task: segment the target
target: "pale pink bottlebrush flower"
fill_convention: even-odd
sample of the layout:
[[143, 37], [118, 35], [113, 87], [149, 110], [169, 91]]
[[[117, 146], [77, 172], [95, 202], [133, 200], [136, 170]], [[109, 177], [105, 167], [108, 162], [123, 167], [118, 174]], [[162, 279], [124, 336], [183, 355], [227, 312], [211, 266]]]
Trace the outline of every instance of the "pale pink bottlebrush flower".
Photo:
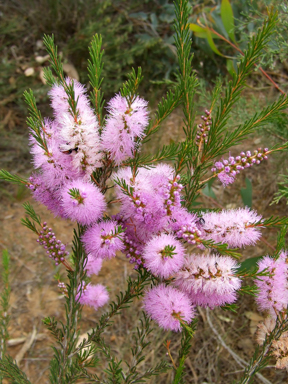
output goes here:
[[[77, 221], [82, 225], [87, 225], [91, 224], [99, 219], [103, 214], [107, 207], [104, 195], [100, 191], [97, 186], [96, 186], [90, 182], [86, 182], [79, 179], [78, 180], [74, 180], [64, 185], [61, 192], [61, 198], [62, 196], [61, 204], [65, 213], [66, 217], [73, 221]], [[77, 195], [72, 198], [71, 191], [77, 189]]]
[[170, 166], [166, 164], [159, 164], [154, 168], [149, 169], [141, 168], [140, 167], [137, 177], [147, 180], [155, 192], [161, 196], [163, 200], [164, 208], [166, 211], [167, 215], [171, 215], [174, 210], [181, 207], [181, 192], [184, 187], [179, 183], [180, 177], [179, 175], [175, 176], [175, 170]]
[[[288, 268], [288, 252], [284, 250], [283, 249], [280, 253], [279, 258], [283, 260], [287, 265]], [[287, 271], [288, 273], [288, 270]]]
[[259, 239], [261, 235], [259, 226], [255, 227], [253, 225], [261, 220], [262, 216], [259, 215], [254, 211], [248, 208], [240, 209], [224, 210], [220, 212], [214, 212], [204, 213], [202, 216], [205, 222], [202, 227], [203, 239], [212, 240], [217, 243], [227, 243], [229, 247], [243, 247], [247, 245], [254, 245]]
[[143, 252], [143, 257], [145, 261], [145, 266], [151, 273], [155, 275], [163, 278], [167, 278], [174, 273], [180, 270], [184, 263], [185, 250], [180, 241], [176, 240], [176, 238], [169, 234], [161, 234], [160, 236], [156, 236], [145, 245]]
[[143, 301], [143, 306], [148, 315], [161, 326], [160, 327], [166, 330], [181, 331], [182, 326], [180, 320], [190, 323], [195, 315], [195, 311], [190, 299], [186, 294], [173, 287], [161, 284], [146, 292]]
[[173, 179], [175, 175], [175, 171], [172, 167], [167, 164], [163, 163], [164, 164], [161, 163], [156, 165], [156, 167], [148, 169], [144, 168], [139, 168], [139, 170], [137, 176], [138, 176], [140, 180], [142, 177], [142, 180], [146, 179], [152, 187], [153, 189], [158, 190], [162, 189], [164, 187], [168, 184], [169, 180]]
[[[98, 131], [98, 123], [95, 114], [90, 106], [88, 97], [85, 93], [85, 87], [75, 80], [73, 82], [74, 86], [75, 98], [77, 101], [77, 117], [72, 115], [65, 90], [62, 85], [54, 85], [49, 93], [51, 97], [51, 103], [54, 110], [54, 114], [59, 130], [59, 137], [61, 141], [60, 146], [61, 151], [66, 152], [70, 152], [74, 169], [84, 173], [86, 179], [89, 180], [91, 174], [96, 168], [101, 166], [101, 159], [102, 155], [100, 151], [101, 150], [100, 139]], [[71, 79], [66, 79], [67, 84], [71, 84]]]
[[127, 125], [128, 129], [133, 137], [141, 137], [143, 134], [143, 132], [147, 125], [149, 120], [147, 106], [148, 102], [141, 98], [137, 96], [133, 101], [129, 107], [127, 100], [119, 94], [118, 94], [109, 101], [108, 106], [108, 111], [110, 116], [115, 117], [119, 116], [123, 117]]
[[91, 253], [92, 257], [98, 258], [97, 257], [110, 259], [116, 256], [116, 252], [120, 251], [124, 248], [123, 239], [123, 233], [118, 233], [118, 227], [119, 227], [115, 221], [102, 221], [104, 222], [96, 223], [88, 228], [82, 237], [83, 244], [87, 253]]
[[87, 276], [89, 277], [93, 275], [98, 275], [102, 267], [102, 265], [103, 259], [94, 257], [90, 254], [88, 254], [87, 258], [87, 262], [85, 268]]
[[123, 179], [129, 187], [133, 188], [133, 193], [128, 196], [122, 188], [116, 185], [116, 189], [117, 197], [120, 199], [122, 204], [120, 214], [127, 225], [133, 225], [140, 240], [146, 242], [156, 233], [162, 230], [167, 224], [167, 212], [164, 205], [164, 199], [162, 194], [154, 188], [150, 181], [148, 173], [144, 172], [140, 169], [138, 174], [134, 177], [133, 176], [130, 168], [123, 168], [113, 175], [114, 180], [119, 179]]
[[241, 280], [236, 274], [237, 263], [232, 258], [212, 255], [206, 256], [190, 255], [192, 256], [186, 258], [184, 266], [179, 272], [174, 275], [174, 283], [178, 289], [187, 293], [194, 304], [206, 307], [207, 306], [213, 309], [214, 307], [234, 303], [236, 300], [236, 292], [241, 286]]
[[259, 291], [257, 295], [256, 301], [261, 311], [268, 310], [271, 314], [275, 316], [275, 310], [282, 311], [286, 309], [288, 304], [287, 274], [287, 265], [284, 260], [280, 257], [276, 260], [268, 256], [265, 256], [258, 262], [259, 272], [263, 271], [265, 268], [269, 272], [269, 276], [259, 276], [255, 281], [256, 286], [258, 287]]
[[68, 180], [81, 176], [78, 170], [74, 169], [70, 157], [63, 153], [60, 149], [61, 141], [58, 134], [58, 127], [56, 123], [45, 118], [43, 123], [45, 128], [46, 150], [40, 147], [34, 137], [30, 134], [30, 146], [31, 144], [30, 152], [33, 157], [33, 162], [35, 169], [41, 169], [42, 173], [42, 179], [46, 186], [54, 188], [61, 185]]
[[101, 307], [105, 305], [109, 300], [109, 295], [107, 289], [102, 285], [101, 284], [93, 285], [90, 282], [88, 285], [84, 286], [81, 296], [79, 300], [80, 304], [85, 305], [92, 307], [96, 310]]
[[148, 119], [147, 102], [137, 96], [132, 103], [130, 108], [126, 99], [120, 95], [117, 95], [108, 102], [108, 114], [105, 127], [104, 128], [101, 137], [103, 150], [110, 153], [112, 158], [118, 166], [119, 164], [128, 157], [132, 157], [136, 146], [136, 139], [143, 137], [144, 131], [148, 123]]

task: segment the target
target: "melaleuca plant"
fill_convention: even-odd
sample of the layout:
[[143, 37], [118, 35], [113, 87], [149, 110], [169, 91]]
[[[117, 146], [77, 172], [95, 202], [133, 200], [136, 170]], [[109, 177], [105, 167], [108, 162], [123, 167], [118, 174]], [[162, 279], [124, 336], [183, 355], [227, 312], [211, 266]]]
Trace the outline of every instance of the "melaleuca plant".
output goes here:
[[[26, 216], [22, 223], [36, 234], [38, 242], [51, 260], [66, 269], [68, 282], [60, 281], [59, 288], [65, 296], [66, 323], [48, 317], [43, 321], [55, 338], [54, 355], [50, 365], [50, 383], [57, 384], [82, 382], [101, 383], [133, 383], [148, 382], [152, 376], [160, 375], [169, 369], [174, 370], [173, 384], [186, 382], [184, 366], [196, 328], [197, 306], [213, 309], [217, 307], [237, 311], [236, 301], [239, 293], [255, 295], [259, 310], [265, 311], [270, 322], [264, 330], [263, 345], [257, 350], [245, 372], [241, 383], [249, 383], [273, 353], [284, 366], [280, 340], [288, 329], [287, 311], [288, 297], [287, 279], [288, 273], [288, 259], [285, 251], [286, 217], [263, 218], [260, 214], [248, 208], [217, 211], [194, 209], [196, 199], [210, 179], [218, 178], [224, 187], [234, 182], [238, 174], [265, 161], [274, 152], [286, 149], [288, 144], [243, 152], [234, 157], [229, 154], [230, 149], [268, 122], [279, 116], [288, 105], [286, 94], [234, 129], [230, 128], [229, 123], [234, 105], [239, 99], [247, 78], [259, 59], [263, 48], [270, 39], [278, 17], [272, 11], [262, 27], [252, 39], [244, 56], [240, 58], [237, 72], [224, 91], [219, 85], [214, 90], [212, 102], [201, 117], [203, 122], [195, 125], [194, 97], [198, 82], [192, 67], [191, 42], [188, 21], [189, 11], [188, 0], [176, 0], [175, 5], [175, 42], [179, 63], [178, 80], [159, 104], [155, 117], [148, 112], [148, 103], [136, 93], [142, 79], [141, 70], [133, 71], [119, 93], [107, 103], [105, 117], [103, 110], [105, 105], [101, 88], [103, 63], [102, 38], [96, 35], [89, 48], [90, 58], [88, 69], [91, 89], [90, 100], [85, 87], [78, 82], [65, 77], [53, 38], [45, 35], [44, 42], [51, 59], [51, 67], [45, 70], [46, 81], [52, 87], [49, 93], [54, 119], [43, 119], [31, 91], [24, 92], [29, 110], [30, 145], [35, 171], [28, 180], [1, 170], [1, 179], [25, 185], [32, 191], [33, 197], [60, 218], [76, 222], [71, 256], [46, 221], [42, 221], [29, 203], [24, 204]], [[85, 339], [77, 344], [82, 305], [89, 305], [96, 310], [109, 302], [109, 293], [102, 284], [93, 285], [88, 277], [99, 272], [103, 260], [117, 258], [117, 252], [122, 252], [134, 267], [138, 277], [128, 279], [126, 291], [120, 293]], [[144, 312], [132, 350], [132, 360], [124, 364], [116, 358], [103, 337], [103, 332], [111, 325], [114, 316], [131, 304], [134, 298], [141, 300]], [[180, 333], [181, 343], [178, 361], [169, 364], [165, 359], [157, 365], [144, 370], [139, 365], [145, 358], [151, 322], [164, 329]], [[180, 105], [184, 111], [183, 129], [186, 137], [184, 141], [159, 148], [158, 152], [143, 155], [141, 151], [175, 108]], [[241, 268], [237, 261], [241, 256], [239, 249], [255, 244], [261, 239], [261, 229], [277, 226], [281, 229], [275, 254], [262, 258], [253, 270]], [[3, 377], [17, 377], [17, 383], [30, 383], [11, 358], [1, 355], [0, 370]], [[89, 370], [98, 366], [98, 351], [109, 364], [105, 372]], [[120, 202], [118, 213], [110, 217], [107, 213], [109, 207]], [[108, 201], [107, 192], [113, 186], [116, 199]], [[244, 284], [247, 277], [255, 279], [255, 286]]]

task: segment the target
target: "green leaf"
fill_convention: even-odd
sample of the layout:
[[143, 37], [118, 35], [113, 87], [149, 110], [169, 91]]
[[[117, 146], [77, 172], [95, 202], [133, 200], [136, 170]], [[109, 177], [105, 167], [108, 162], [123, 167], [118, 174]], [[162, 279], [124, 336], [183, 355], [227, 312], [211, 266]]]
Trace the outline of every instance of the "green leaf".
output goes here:
[[215, 179], [211, 179], [207, 184], [203, 190], [202, 189], [203, 194], [216, 200], [217, 198], [212, 188], [212, 185]]
[[[204, 28], [196, 24], [191, 23], [189, 26], [190, 30], [193, 31], [196, 37], [203, 38], [207, 39], [207, 28]], [[215, 34], [211, 32], [210, 33], [213, 39], [219, 39], [220, 37]]]
[[235, 67], [234, 69], [234, 64], [232, 59], [227, 59], [226, 66], [227, 66], [227, 70], [232, 77], [234, 73], [235, 74], [236, 74]]
[[211, 34], [210, 30], [206, 29], [207, 37], [206, 36], [207, 40], [207, 41], [210, 47], [213, 51], [215, 53], [221, 56], [223, 56], [219, 50], [217, 48], [213, 40], [212, 33]]
[[242, 200], [245, 206], [252, 208], [252, 185], [251, 181], [247, 178], [245, 178], [246, 186], [246, 188], [241, 188], [241, 194]]
[[234, 32], [235, 28], [234, 23], [234, 17], [232, 8], [230, 3], [229, 0], [222, 0], [221, 5], [221, 16], [223, 24], [230, 38], [233, 42], [236, 42]]
[[239, 273], [250, 270], [255, 269], [256, 266], [258, 261], [263, 257], [261, 256], [256, 256], [258, 257], [253, 257], [245, 260], [241, 263], [240, 264], [240, 268], [239, 266], [238, 273]]

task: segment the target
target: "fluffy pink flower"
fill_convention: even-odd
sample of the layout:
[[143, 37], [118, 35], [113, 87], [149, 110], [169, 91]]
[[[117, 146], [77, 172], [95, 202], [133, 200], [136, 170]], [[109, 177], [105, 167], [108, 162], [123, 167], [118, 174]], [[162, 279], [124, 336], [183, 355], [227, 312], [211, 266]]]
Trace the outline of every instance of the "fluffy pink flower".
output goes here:
[[255, 280], [255, 284], [256, 284], [259, 290], [256, 300], [260, 310], [268, 310], [270, 314], [275, 315], [275, 309], [279, 311], [286, 310], [288, 303], [287, 271], [288, 266], [282, 256], [276, 260], [267, 256], [265, 256], [258, 262], [259, 272], [263, 271], [265, 268], [269, 272], [269, 276], [260, 276]]
[[[166, 187], [169, 182], [169, 181], [173, 179], [175, 175], [175, 171], [172, 167], [167, 164], [163, 163], [159, 163], [161, 164], [158, 164], [153, 168], [148, 169], [144, 168], [139, 168], [139, 170], [137, 176], [140, 180], [142, 177], [142, 180], [146, 179], [149, 183], [153, 189], [158, 190], [156, 191], [163, 189], [161, 188]], [[177, 181], [180, 180], [178, 176]]]
[[195, 315], [195, 311], [189, 298], [186, 294], [172, 287], [162, 284], [154, 287], [145, 294], [143, 301], [143, 305], [145, 310], [152, 319], [158, 323], [160, 327], [166, 330], [180, 331], [182, 327], [180, 320], [190, 323], [192, 319]]
[[135, 148], [135, 142], [133, 138], [127, 131], [125, 128], [125, 123], [121, 116], [115, 117], [110, 117], [107, 121], [101, 137], [102, 141], [102, 145], [103, 151], [109, 152], [112, 158], [118, 166], [126, 159], [133, 156], [133, 152]]
[[89, 182], [85, 182], [79, 179], [78, 180], [74, 180], [66, 184], [62, 189], [61, 195], [62, 199], [61, 203], [66, 216], [73, 221], [77, 221], [82, 225], [87, 225], [91, 224], [99, 219], [103, 214], [106, 208], [106, 204], [104, 196], [96, 186]]
[[38, 174], [33, 174], [29, 179], [30, 184], [29, 187], [33, 195], [34, 199], [47, 207], [55, 216], [59, 216], [63, 218], [66, 216], [61, 205], [61, 191], [60, 187], [56, 185], [54, 188], [48, 187], [45, 183], [46, 178], [40, 173]]
[[137, 96], [133, 101], [129, 107], [127, 100], [119, 94], [117, 95], [109, 101], [108, 106], [109, 115], [113, 117], [121, 116], [124, 120], [126, 124], [128, 129], [133, 137], [141, 137], [145, 128], [148, 124], [148, 112], [147, 108], [148, 102], [141, 98]]
[[103, 130], [101, 138], [103, 150], [109, 152], [118, 166], [122, 161], [128, 157], [132, 157], [135, 147], [137, 138], [142, 137], [145, 129], [148, 124], [148, 119], [147, 102], [139, 97], [135, 98], [130, 107], [129, 106], [126, 98], [119, 95], [117, 95], [108, 102], [108, 109], [109, 113], [107, 117], [106, 125]]
[[204, 213], [202, 216], [205, 222], [202, 227], [204, 231], [204, 239], [213, 240], [214, 242], [227, 243], [229, 247], [243, 247], [247, 245], [253, 245], [258, 241], [261, 236], [260, 230], [258, 226], [256, 227], [252, 225], [259, 221], [263, 218], [254, 211], [248, 208], [240, 209], [229, 210], [218, 212], [214, 212]]
[[182, 291], [186, 292], [189, 296], [194, 304], [202, 306], [208, 306], [212, 308], [226, 304], [230, 304], [236, 301], [236, 291], [240, 288], [241, 284], [240, 278], [236, 276], [235, 271], [237, 264], [232, 258], [212, 255], [210, 256], [202, 256], [194, 255], [187, 258], [183, 268], [174, 276], [175, 278], [174, 284]]
[[127, 196], [121, 187], [116, 187], [117, 196], [121, 201], [122, 204], [120, 213], [124, 221], [136, 228], [139, 240], [147, 242], [152, 236], [163, 229], [168, 222], [167, 213], [164, 204], [164, 199], [161, 193], [153, 187], [149, 179], [149, 175], [141, 170], [140, 170], [134, 179], [130, 168], [125, 168], [118, 171], [113, 177], [115, 179], [125, 180], [126, 184], [133, 189], [133, 194]]
[[96, 258], [94, 257], [90, 254], [88, 254], [87, 258], [87, 262], [85, 268], [87, 276], [89, 277], [93, 275], [98, 275], [102, 267], [102, 262], [104, 261], [100, 258]]
[[161, 234], [160, 236], [156, 236], [151, 240], [147, 243], [143, 251], [143, 257], [145, 261], [145, 267], [151, 272], [155, 275], [159, 276], [163, 278], [167, 278], [171, 275], [179, 270], [183, 266], [184, 262], [184, 258], [185, 250], [180, 241], [176, 240], [175, 237], [169, 234]]
[[99, 258], [97, 257], [110, 259], [116, 256], [116, 252], [120, 251], [124, 248], [123, 239], [123, 233], [119, 233], [120, 225], [119, 227], [115, 221], [102, 221], [104, 222], [97, 223], [87, 229], [82, 238], [86, 252], [91, 253], [92, 257]]
[[[88, 181], [91, 174], [96, 168], [101, 166], [101, 159], [102, 155], [100, 152], [101, 148], [98, 130], [98, 123], [95, 114], [90, 106], [88, 97], [85, 93], [85, 87], [75, 80], [73, 82], [74, 86], [75, 98], [77, 101], [77, 120], [72, 116], [66, 93], [62, 85], [54, 85], [49, 94], [50, 94], [55, 117], [58, 127], [61, 151], [70, 153], [74, 169], [84, 173]], [[67, 84], [71, 84], [71, 79], [66, 79]]]
[[79, 302], [83, 305], [87, 305], [94, 308], [96, 310], [101, 307], [105, 305], [109, 300], [109, 295], [107, 289], [102, 285], [101, 284], [93, 285], [90, 283], [86, 286], [85, 286], [81, 295]]

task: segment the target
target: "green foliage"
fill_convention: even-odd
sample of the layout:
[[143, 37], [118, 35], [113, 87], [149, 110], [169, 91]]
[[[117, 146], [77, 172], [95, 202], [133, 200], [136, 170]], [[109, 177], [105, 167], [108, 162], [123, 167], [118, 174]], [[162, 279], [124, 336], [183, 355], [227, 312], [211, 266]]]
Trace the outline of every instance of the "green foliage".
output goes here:
[[[213, 119], [213, 123], [210, 132], [208, 142], [204, 147], [204, 153], [205, 159], [214, 157], [216, 155], [220, 155], [230, 147], [233, 142], [239, 142], [240, 137], [244, 138], [247, 134], [252, 132], [252, 126], [254, 129], [254, 124], [259, 124], [266, 118], [270, 117], [270, 109], [266, 111], [261, 112], [259, 117], [255, 115], [255, 117], [231, 133], [226, 135], [223, 142], [221, 140], [222, 135], [226, 128], [231, 112], [233, 106], [239, 99], [241, 92], [244, 88], [247, 77], [252, 70], [254, 65], [259, 58], [263, 48], [267, 43], [273, 32], [276, 21], [276, 15], [271, 13], [261, 29], [258, 31], [257, 36], [254, 36], [249, 44], [244, 56], [241, 60], [238, 67], [237, 72], [229, 83], [225, 93], [225, 98], [221, 100], [220, 107], [217, 108], [216, 115]], [[273, 110], [277, 110], [282, 107], [283, 102], [287, 103], [286, 98], [281, 98], [277, 104], [277, 106], [269, 107]]]
[[277, 241], [277, 245], [275, 254], [275, 258], [277, 259], [282, 251], [285, 250], [286, 246], [286, 235], [288, 230], [288, 226], [286, 225], [285, 225], [280, 228], [280, 232], [278, 234]]
[[23, 184], [27, 185], [27, 181], [19, 176], [15, 175], [13, 175], [9, 172], [5, 170], [0, 170], [0, 180], [9, 182], [14, 183], [19, 185], [23, 185]]
[[92, 90], [91, 94], [90, 99], [95, 109], [100, 127], [101, 127], [103, 123], [102, 119], [104, 102], [103, 97], [103, 92], [101, 91], [101, 87], [103, 80], [102, 73], [104, 64], [102, 59], [104, 52], [100, 49], [102, 49], [102, 36], [97, 34], [92, 39], [89, 49], [90, 59], [88, 59], [88, 74]]
[[[196, 46], [205, 54], [212, 58], [214, 53], [219, 56], [231, 58], [227, 60], [227, 70], [232, 75], [234, 71], [234, 66], [237, 59], [235, 55], [237, 51], [240, 52], [247, 49], [247, 45], [251, 37], [263, 23], [266, 18], [269, 11], [272, 7], [278, 15], [277, 28], [274, 39], [264, 47], [265, 49], [260, 59], [260, 65], [261, 67], [274, 69], [279, 61], [283, 62], [287, 56], [288, 47], [287, 40], [288, 11], [286, 5], [273, 0], [266, 0], [259, 2], [250, 1], [224, 0], [220, 0], [217, 5], [206, 5], [205, 2], [199, 5], [192, 17], [193, 23], [190, 24], [190, 28], [194, 33]], [[216, 61], [219, 68], [224, 65], [224, 60], [214, 60], [214, 66]], [[216, 45], [214, 40], [217, 40]]]
[[240, 263], [240, 266], [238, 270], [238, 274], [242, 274], [244, 275], [251, 272], [257, 271], [257, 267], [256, 267], [258, 262], [262, 257], [263, 256], [259, 256], [255, 257], [249, 258]]
[[32, 206], [29, 202], [25, 203], [24, 202], [23, 206], [25, 210], [26, 215], [30, 217], [33, 220], [31, 221], [27, 216], [25, 219], [21, 219], [22, 224], [28, 228], [28, 229], [32, 230], [35, 234], [39, 235], [39, 230], [36, 228], [35, 223], [41, 226], [41, 220], [39, 215], [37, 215], [33, 207]]
[[235, 31], [234, 18], [233, 11], [230, 3], [229, 0], [222, 0], [221, 3], [221, 17], [224, 27], [227, 32], [230, 39], [234, 42], [235, 42], [235, 38], [234, 29]]
[[284, 198], [286, 199], [286, 203], [288, 204], [288, 175], [281, 175], [282, 182], [281, 180], [278, 185], [279, 190], [275, 193], [274, 199], [271, 204], [275, 203], [278, 204], [281, 199]]
[[0, 374], [2, 374], [4, 378], [11, 379], [10, 383], [13, 384], [31, 384], [24, 372], [20, 370], [20, 369], [10, 356], [5, 356], [4, 358], [0, 360]]
[[29, 91], [25, 91], [23, 95], [26, 102], [28, 106], [28, 110], [30, 115], [27, 119], [27, 124], [30, 129], [31, 129], [31, 133], [33, 137], [36, 141], [39, 146], [44, 150], [46, 155], [48, 156], [50, 155], [48, 150], [47, 145], [45, 134], [45, 129], [41, 113], [37, 108], [36, 104], [36, 100], [34, 96], [33, 91], [30, 89]]
[[154, 368], [146, 370], [144, 373], [137, 371], [137, 367], [141, 362], [145, 360], [145, 356], [144, 351], [147, 346], [150, 345], [150, 341], [147, 341], [148, 336], [153, 331], [150, 328], [150, 319], [143, 312], [143, 318], [144, 319], [140, 318], [140, 327], [137, 327], [136, 334], [134, 337], [135, 347], [131, 348], [132, 356], [132, 360], [130, 364], [126, 362], [128, 367], [128, 371], [123, 382], [128, 384], [145, 382], [145, 381], [153, 376], [157, 376], [162, 373], [166, 372], [171, 367], [164, 361], [158, 363]]
[[210, 179], [212, 180], [209, 180], [204, 188], [203, 187], [202, 193], [209, 197], [210, 197], [216, 200], [216, 196], [212, 188], [212, 185], [214, 181], [214, 179]]
[[189, 354], [189, 352], [191, 348], [191, 341], [196, 328], [197, 320], [193, 321], [190, 327], [189, 328], [191, 329], [184, 328], [182, 332], [181, 345], [181, 347], [179, 351], [179, 364], [176, 370], [174, 379], [173, 384], [184, 384], [185, 382], [184, 380], [185, 376], [184, 365], [185, 361]]
[[137, 75], [133, 67], [131, 74], [128, 74], [128, 80], [124, 83], [122, 88], [120, 90], [121, 96], [126, 98], [128, 102], [129, 107], [130, 106], [137, 94], [137, 92], [139, 85], [143, 79], [141, 67], [138, 67]]

